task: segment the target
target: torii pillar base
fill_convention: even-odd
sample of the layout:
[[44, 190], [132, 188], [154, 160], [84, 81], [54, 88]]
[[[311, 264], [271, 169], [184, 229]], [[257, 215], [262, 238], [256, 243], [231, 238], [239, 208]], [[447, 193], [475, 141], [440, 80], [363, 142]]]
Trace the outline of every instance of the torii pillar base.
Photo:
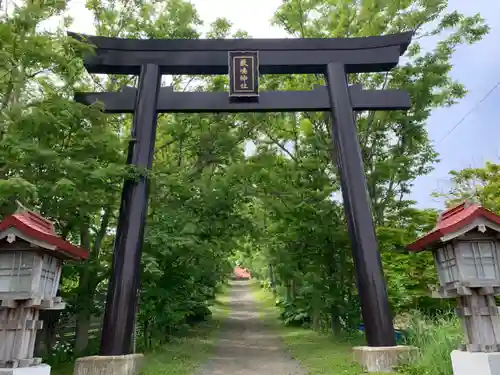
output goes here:
[[398, 345], [399, 346], [379, 347], [360, 346], [353, 348], [354, 361], [360, 365], [364, 370], [370, 373], [393, 372], [399, 366], [412, 362], [418, 354], [418, 348], [410, 346], [406, 346]]
[[93, 356], [78, 358], [75, 363], [74, 375], [137, 375], [141, 370], [144, 358], [143, 354], [126, 354], [128, 355], [106, 356]]

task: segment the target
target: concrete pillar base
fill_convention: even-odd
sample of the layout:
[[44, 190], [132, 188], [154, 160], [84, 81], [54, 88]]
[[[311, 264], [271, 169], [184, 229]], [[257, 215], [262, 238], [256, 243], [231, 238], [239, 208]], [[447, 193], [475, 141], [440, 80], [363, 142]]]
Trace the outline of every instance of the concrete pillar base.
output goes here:
[[143, 354], [127, 354], [129, 355], [109, 356], [97, 356], [83, 357], [76, 360], [74, 371], [74, 375], [136, 375], [140, 372], [144, 357]]
[[0, 375], [50, 375], [51, 367], [46, 364], [38, 364], [40, 365], [26, 367], [6, 368], [0, 368]]
[[500, 352], [487, 353], [483, 352], [471, 352], [456, 350], [451, 352], [451, 358], [454, 375], [469, 375], [473, 374], [488, 375], [500, 375]]
[[374, 347], [362, 346], [353, 348], [354, 361], [361, 365], [362, 368], [368, 372], [393, 372], [395, 367], [412, 361], [416, 356], [419, 348], [408, 346], [375, 347]]

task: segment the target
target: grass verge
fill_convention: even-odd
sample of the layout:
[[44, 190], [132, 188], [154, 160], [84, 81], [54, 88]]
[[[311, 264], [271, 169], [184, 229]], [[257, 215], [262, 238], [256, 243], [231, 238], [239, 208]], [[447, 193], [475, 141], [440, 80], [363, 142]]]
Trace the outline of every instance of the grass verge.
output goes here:
[[191, 332], [188, 336], [180, 338], [175, 338], [168, 344], [153, 352], [146, 353], [144, 366], [141, 375], [189, 375], [194, 372], [196, 368], [209, 358], [215, 339], [214, 330], [216, 330], [218, 322], [213, 319], [211, 321], [198, 325], [195, 331]]
[[212, 307], [212, 316], [210, 320], [194, 327], [186, 337], [178, 338], [154, 352], [146, 354], [145, 365], [141, 375], [187, 375], [191, 374], [202, 364], [209, 359], [211, 353], [214, 348], [221, 321], [226, 318], [230, 310], [228, 306], [229, 297], [227, 288], [223, 288]]
[[299, 361], [303, 367], [307, 370], [309, 375], [358, 375], [363, 373], [359, 366], [352, 362], [352, 346], [361, 344], [361, 342], [354, 344], [352, 340], [341, 338], [335, 339], [330, 336], [324, 335], [309, 329], [294, 327], [286, 327], [279, 319], [279, 311], [275, 306], [275, 299], [271, 292], [260, 287], [258, 283], [253, 286], [253, 292], [255, 300], [259, 305], [259, 310], [261, 319], [282, 338], [289, 351], [293, 358]]
[[[352, 346], [363, 345], [363, 337], [353, 338], [336, 338], [304, 328], [290, 327], [285, 326], [279, 319], [279, 309], [275, 307], [275, 299], [271, 292], [262, 288], [257, 282], [253, 287], [254, 298], [260, 307], [261, 317], [276, 333], [280, 335], [293, 357], [300, 362], [310, 375], [355, 375], [366, 374], [361, 368], [352, 362]], [[459, 346], [462, 339], [462, 332], [455, 316], [451, 315], [442, 316], [438, 318], [428, 319], [416, 313], [412, 318], [408, 332], [408, 344], [420, 348], [420, 357], [415, 362], [400, 369], [397, 374], [404, 375], [452, 375], [450, 353]]]
[[[211, 308], [212, 312], [212, 318], [191, 328], [184, 337], [173, 337], [170, 342], [154, 351], [145, 354], [144, 366], [141, 375], [190, 375], [201, 365], [208, 360], [214, 348], [217, 333], [221, 322], [228, 314], [230, 310], [227, 304], [229, 300], [228, 289], [224, 288], [217, 298], [214, 304]], [[74, 363], [67, 363], [53, 368], [51, 372], [52, 375], [73, 375]]]
[[406, 375], [453, 375], [450, 354], [452, 350], [458, 348], [463, 338], [463, 334], [456, 316], [451, 314], [438, 317], [433, 319], [425, 318], [416, 314], [411, 318], [408, 336], [408, 344], [420, 348], [420, 359], [400, 371]]

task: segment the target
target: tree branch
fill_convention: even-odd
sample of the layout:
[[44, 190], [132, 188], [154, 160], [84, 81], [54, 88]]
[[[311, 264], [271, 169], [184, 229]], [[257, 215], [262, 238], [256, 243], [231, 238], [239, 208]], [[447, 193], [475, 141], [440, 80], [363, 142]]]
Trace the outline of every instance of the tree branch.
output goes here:
[[268, 138], [272, 141], [272, 144], [274, 144], [277, 146], [291, 158], [294, 162], [298, 164], [299, 162], [299, 160], [282, 145], [275, 139], [265, 130], [264, 131], [264, 132]]

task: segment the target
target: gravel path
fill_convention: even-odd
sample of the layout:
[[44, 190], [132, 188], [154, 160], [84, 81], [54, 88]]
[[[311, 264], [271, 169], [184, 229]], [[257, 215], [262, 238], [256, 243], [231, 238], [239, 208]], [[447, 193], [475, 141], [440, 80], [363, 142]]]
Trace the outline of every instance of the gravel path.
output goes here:
[[258, 310], [251, 293], [248, 283], [243, 281], [236, 281], [232, 283], [230, 308], [231, 312], [223, 324], [217, 341], [215, 354], [204, 367], [199, 370], [198, 375], [307, 375], [297, 361], [293, 360], [286, 352], [279, 338], [269, 330], [259, 318]]

